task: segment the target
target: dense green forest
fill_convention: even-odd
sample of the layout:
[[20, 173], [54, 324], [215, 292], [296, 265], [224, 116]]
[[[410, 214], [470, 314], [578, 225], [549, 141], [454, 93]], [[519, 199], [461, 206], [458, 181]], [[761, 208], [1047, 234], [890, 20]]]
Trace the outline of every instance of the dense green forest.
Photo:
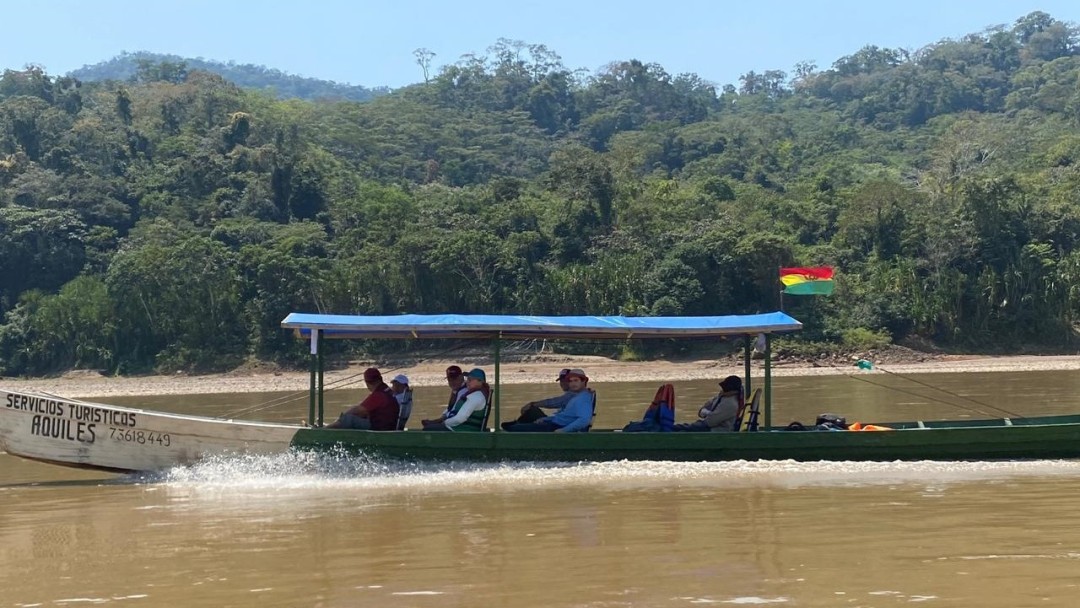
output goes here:
[[94, 82], [112, 80], [126, 81], [139, 78], [140, 72], [155, 66], [163, 66], [166, 72], [174, 72], [169, 77], [183, 79], [189, 71], [203, 71], [218, 75], [241, 88], [262, 90], [280, 98], [296, 98], [312, 100], [334, 100], [367, 101], [390, 91], [385, 87], [368, 88], [363, 86], [344, 84], [290, 74], [263, 66], [208, 60], [201, 58], [185, 58], [175, 55], [142, 51], [132, 53], [126, 52], [106, 61], [84, 66], [68, 74], [83, 82]]
[[837, 292], [829, 298], [785, 298], [785, 307], [806, 324], [803, 339], [840, 342], [874, 336], [923, 338], [958, 348], [1069, 347], [1080, 297], [1080, 29], [1035, 12], [1011, 25], [936, 43], [914, 52], [867, 46], [823, 69], [810, 64], [742, 76], [738, 86], [716, 87], [692, 74], [672, 75], [656, 64], [621, 60], [590, 76], [568, 70], [547, 47], [501, 40], [484, 55], [468, 56], [418, 84], [366, 102], [278, 100], [272, 94], [242, 89], [219, 76], [172, 63], [142, 65], [131, 80], [88, 83], [35, 70], [5, 71], [0, 82], [0, 367], [7, 374], [38, 374], [78, 366], [129, 372], [227, 367], [248, 359], [287, 360], [304, 354], [278, 324], [290, 310], [365, 313], [503, 312], [561, 314], [683, 315], [756, 312], [778, 307], [778, 266], [827, 264], [837, 267]]

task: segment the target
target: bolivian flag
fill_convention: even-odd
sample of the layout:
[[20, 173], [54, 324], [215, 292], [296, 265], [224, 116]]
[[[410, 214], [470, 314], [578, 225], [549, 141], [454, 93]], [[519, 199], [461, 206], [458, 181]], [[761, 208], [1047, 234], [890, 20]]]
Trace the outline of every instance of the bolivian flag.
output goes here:
[[780, 279], [784, 286], [783, 293], [794, 295], [831, 295], [834, 289], [833, 268], [829, 267], [792, 267], [780, 269]]

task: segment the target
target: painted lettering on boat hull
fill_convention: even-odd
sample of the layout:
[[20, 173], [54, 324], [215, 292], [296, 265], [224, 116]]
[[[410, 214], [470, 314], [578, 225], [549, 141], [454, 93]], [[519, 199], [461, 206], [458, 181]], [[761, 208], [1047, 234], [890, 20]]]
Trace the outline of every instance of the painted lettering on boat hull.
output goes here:
[[96, 424], [75, 421], [46, 415], [37, 414], [32, 417], [30, 431], [32, 435], [49, 438], [66, 440], [93, 444], [96, 438]]
[[268, 454], [287, 452], [292, 437], [299, 428], [295, 425], [239, 421], [133, 409], [118, 406], [65, 399], [42, 393], [23, 393], [0, 390], [0, 451], [37, 460], [110, 470], [153, 471], [191, 463], [208, 455], [225, 455], [247, 453]]

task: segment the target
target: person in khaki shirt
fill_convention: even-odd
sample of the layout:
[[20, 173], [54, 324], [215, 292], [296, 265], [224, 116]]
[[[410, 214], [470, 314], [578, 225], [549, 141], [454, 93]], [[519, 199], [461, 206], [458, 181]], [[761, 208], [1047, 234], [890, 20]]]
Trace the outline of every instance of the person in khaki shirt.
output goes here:
[[737, 376], [729, 376], [719, 383], [721, 392], [705, 403], [698, 413], [699, 419], [692, 423], [675, 425], [673, 431], [692, 432], [730, 432], [734, 430], [734, 423], [743, 400], [742, 380]]

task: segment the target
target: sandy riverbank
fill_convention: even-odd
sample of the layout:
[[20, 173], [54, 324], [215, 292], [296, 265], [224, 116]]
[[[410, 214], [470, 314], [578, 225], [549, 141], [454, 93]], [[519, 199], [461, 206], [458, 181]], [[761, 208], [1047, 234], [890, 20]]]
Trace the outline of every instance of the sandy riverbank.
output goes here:
[[[65, 396], [85, 398], [119, 396], [228, 393], [307, 390], [309, 379], [305, 372], [233, 372], [225, 374], [123, 377], [106, 377], [94, 372], [71, 372], [59, 378], [20, 379], [0, 378], [0, 387], [15, 390], [38, 390]], [[552, 382], [560, 368], [581, 367], [596, 382], [657, 381], [680, 381], [717, 378], [742, 373], [741, 365], [733, 360], [721, 360], [621, 362], [601, 357], [549, 357], [542, 361], [516, 361], [504, 363], [501, 368], [502, 382], [515, 384]], [[1080, 370], [1080, 356], [1001, 356], [995, 357], [950, 355], [912, 363], [880, 364], [885, 369], [900, 374], [1056, 370]], [[427, 361], [422, 364], [396, 369], [386, 365], [382, 368], [387, 377], [399, 373], [407, 373], [413, 386], [435, 386], [444, 384], [444, 367], [456, 361]], [[803, 362], [778, 362], [773, 369], [774, 376], [840, 375], [856, 372], [854, 365], [816, 365]], [[327, 384], [360, 374], [366, 365], [356, 364], [348, 368], [327, 372], [324, 379]], [[490, 362], [478, 360], [459, 362], [465, 368], [478, 365], [492, 372]], [[754, 362], [754, 375], [761, 375], [760, 362]]]

